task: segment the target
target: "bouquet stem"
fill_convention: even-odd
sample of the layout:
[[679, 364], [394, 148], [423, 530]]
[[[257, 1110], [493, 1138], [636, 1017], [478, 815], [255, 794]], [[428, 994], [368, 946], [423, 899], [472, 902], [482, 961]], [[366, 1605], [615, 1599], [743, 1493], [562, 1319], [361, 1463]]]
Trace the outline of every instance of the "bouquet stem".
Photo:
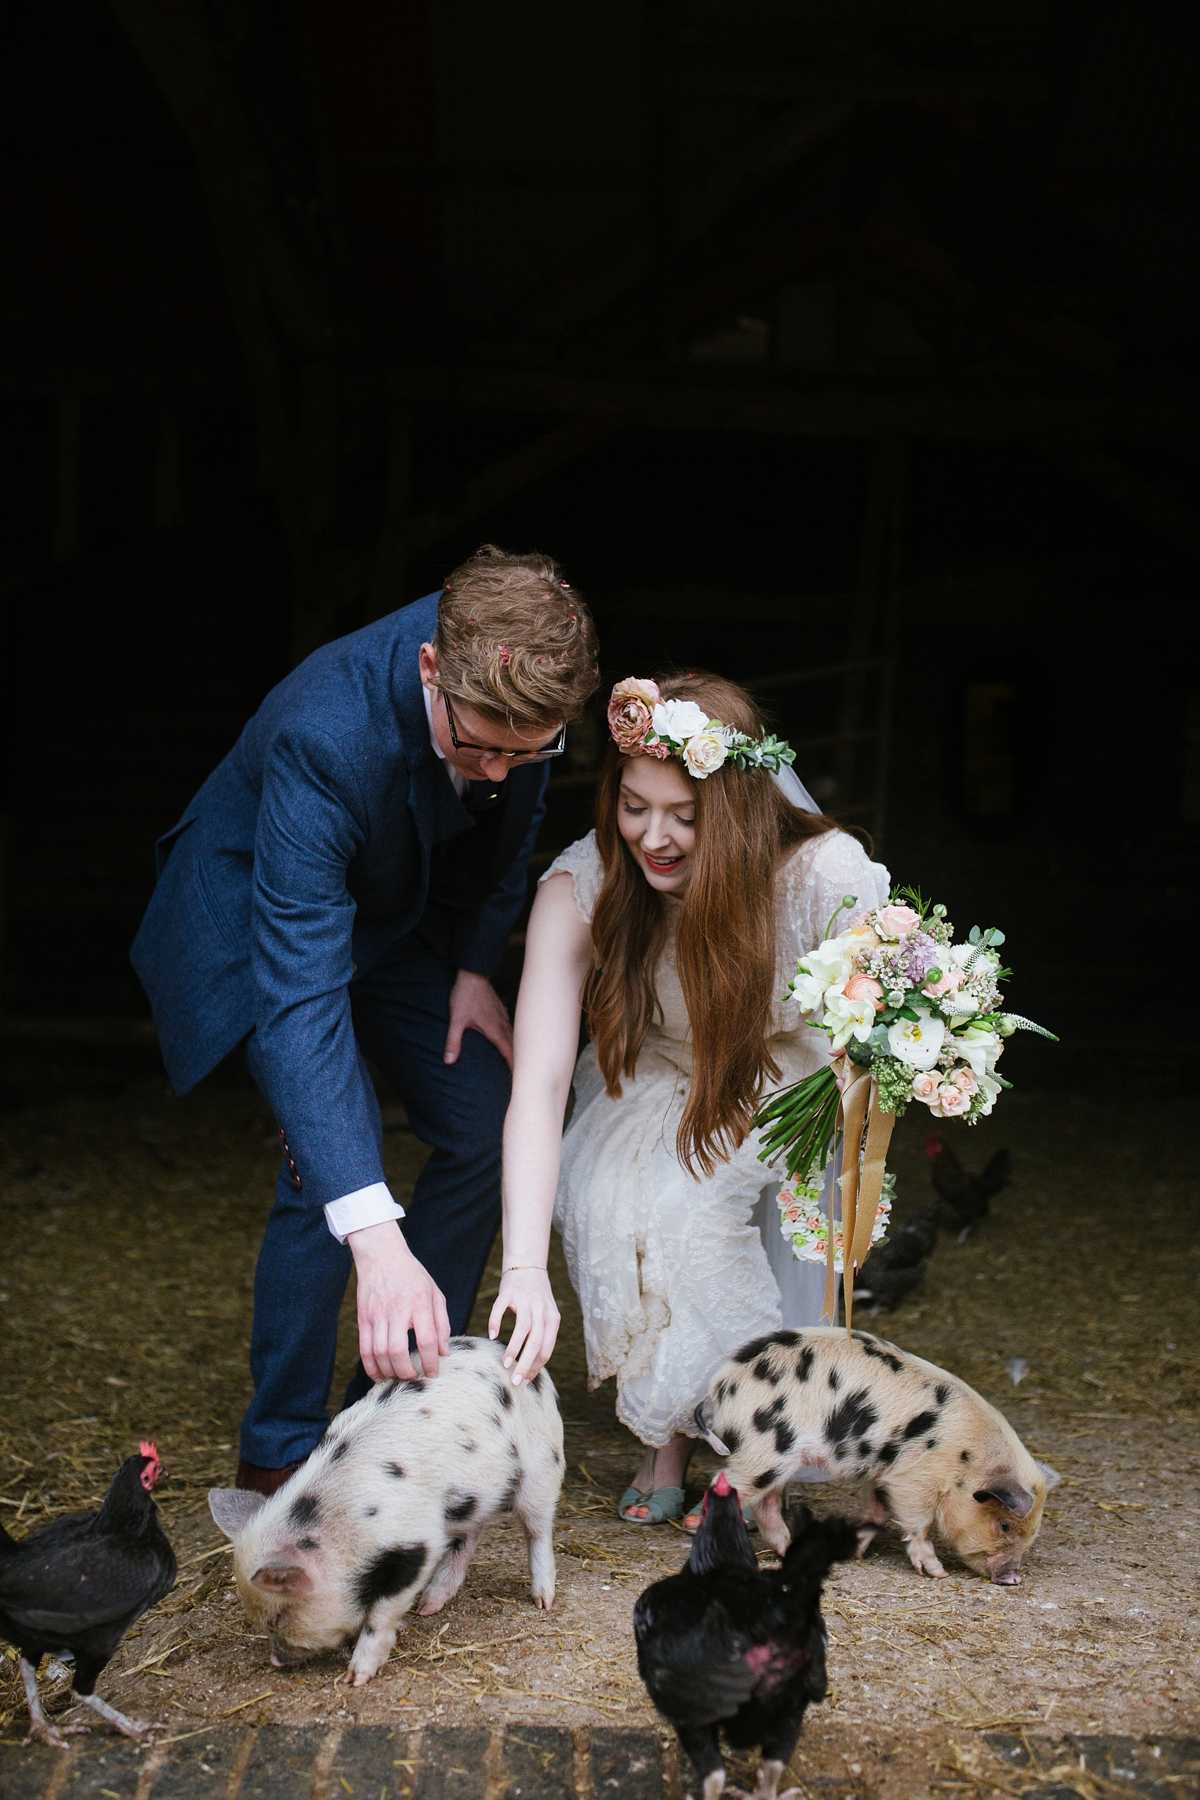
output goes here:
[[841, 1096], [831, 1067], [826, 1066], [796, 1084], [773, 1095], [757, 1112], [755, 1122], [763, 1132], [763, 1147], [758, 1160], [769, 1161], [781, 1151], [785, 1151], [785, 1168], [789, 1178], [807, 1174], [815, 1163], [824, 1164], [835, 1133]]

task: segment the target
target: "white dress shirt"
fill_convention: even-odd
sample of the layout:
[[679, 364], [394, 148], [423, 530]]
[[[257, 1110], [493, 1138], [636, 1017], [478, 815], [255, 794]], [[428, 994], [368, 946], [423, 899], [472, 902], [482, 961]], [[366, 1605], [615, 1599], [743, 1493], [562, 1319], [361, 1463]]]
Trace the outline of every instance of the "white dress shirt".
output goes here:
[[[324, 1209], [329, 1231], [341, 1242], [345, 1242], [348, 1234], [382, 1222], [404, 1218], [404, 1211], [393, 1198], [385, 1181], [380, 1181], [352, 1192], [326, 1205]], [[469, 779], [448, 763], [434, 731], [432, 710], [433, 698], [432, 691], [423, 685], [423, 694], [431, 745], [435, 754], [445, 765], [447, 774], [460, 798], [464, 797]]]

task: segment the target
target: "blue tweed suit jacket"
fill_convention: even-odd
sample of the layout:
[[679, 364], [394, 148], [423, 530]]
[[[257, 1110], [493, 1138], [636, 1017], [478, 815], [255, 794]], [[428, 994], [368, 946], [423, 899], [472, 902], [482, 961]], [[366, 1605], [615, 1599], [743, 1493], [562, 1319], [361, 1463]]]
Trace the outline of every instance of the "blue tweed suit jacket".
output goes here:
[[132, 949], [132, 962], [150, 998], [168, 1073], [176, 1092], [186, 1092], [254, 1030], [269, 1101], [303, 1176], [305, 1198], [319, 1206], [383, 1178], [371, 1102], [353, 1031], [349, 988], [393, 943], [414, 929], [450, 966], [493, 974], [525, 897], [527, 864], [544, 808], [546, 764], [518, 767], [503, 784], [476, 783], [463, 803], [431, 746], [418, 665], [418, 646], [435, 635], [437, 593], [317, 651], [271, 691], [237, 742], [157, 848], [158, 882]]

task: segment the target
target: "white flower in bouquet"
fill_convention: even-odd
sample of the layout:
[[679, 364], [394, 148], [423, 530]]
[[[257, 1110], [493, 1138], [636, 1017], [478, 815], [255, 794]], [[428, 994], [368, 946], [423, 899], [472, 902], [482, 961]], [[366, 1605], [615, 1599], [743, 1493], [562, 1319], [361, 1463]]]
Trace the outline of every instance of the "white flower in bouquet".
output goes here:
[[687, 739], [684, 748], [683, 759], [688, 772], [694, 777], [703, 779], [723, 765], [728, 753], [728, 739], [722, 727], [711, 727], [698, 731]]
[[697, 703], [689, 700], [668, 699], [655, 705], [652, 714], [652, 728], [659, 737], [681, 744], [702, 731], [708, 723], [708, 717]]
[[937, 1060], [946, 1035], [946, 1027], [942, 1020], [921, 1009], [916, 1019], [898, 1019], [887, 1029], [888, 1041], [892, 1055], [917, 1070], [929, 1070]]
[[991, 1074], [1002, 1048], [1000, 1039], [995, 1031], [975, 1026], [968, 1026], [964, 1031], [954, 1034], [953, 1042], [955, 1051], [969, 1066], [977, 1081]]
[[979, 1077], [979, 1094], [982, 1098], [982, 1103], [978, 1105], [978, 1116], [986, 1116], [990, 1114], [1003, 1089], [1002, 1083], [991, 1074], [987, 1073]]
[[860, 1042], [866, 1041], [874, 1027], [877, 1009], [871, 996], [852, 998], [843, 993], [830, 993], [827, 997], [823, 1026], [832, 1029], [831, 1049], [835, 1052], [844, 1049], [852, 1035]]
[[868, 915], [860, 915], [853, 919], [842, 936], [849, 954], [856, 962], [861, 958], [864, 965], [869, 958], [871, 952], [879, 948], [881, 940], [878, 934], [872, 927]]
[[800, 959], [791, 990], [803, 1012], [811, 1012], [821, 1005], [830, 990], [839, 992], [851, 973], [851, 965], [841, 938], [834, 938], [823, 943]]

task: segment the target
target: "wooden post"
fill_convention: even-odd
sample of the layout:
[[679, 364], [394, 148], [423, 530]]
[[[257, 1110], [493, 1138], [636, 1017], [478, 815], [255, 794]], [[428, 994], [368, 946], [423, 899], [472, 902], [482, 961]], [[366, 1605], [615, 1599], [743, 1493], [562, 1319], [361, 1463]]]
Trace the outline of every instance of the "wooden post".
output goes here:
[[369, 619], [379, 618], [403, 604], [410, 529], [410, 521], [413, 415], [411, 407], [396, 405], [390, 413], [384, 521], [372, 565], [369, 595]]
[[904, 461], [903, 446], [898, 439], [876, 438], [872, 448], [858, 577], [853, 599], [846, 650], [847, 669], [838, 712], [835, 769], [837, 806], [848, 807], [854, 793], [859, 760], [857, 752], [867, 701], [870, 672], [865, 666], [879, 633], [890, 564], [891, 545], [897, 529]]
[[152, 521], [154, 531], [170, 530], [180, 526], [182, 519], [179, 473], [179, 457], [180, 445], [177, 415], [174, 406], [164, 402], [158, 407], [154, 471]]
[[900, 441], [895, 446], [897, 456], [885, 569], [883, 573], [881, 663], [879, 677], [878, 729], [874, 803], [871, 818], [871, 828], [877, 856], [883, 852], [890, 776], [892, 739], [894, 724], [896, 682], [902, 601], [900, 575], [902, 565], [908, 446]]
[[56, 482], [53, 554], [55, 562], [68, 561], [75, 553], [78, 546], [80, 511], [82, 429], [82, 398], [78, 392], [68, 392], [59, 396], [57, 414]]

